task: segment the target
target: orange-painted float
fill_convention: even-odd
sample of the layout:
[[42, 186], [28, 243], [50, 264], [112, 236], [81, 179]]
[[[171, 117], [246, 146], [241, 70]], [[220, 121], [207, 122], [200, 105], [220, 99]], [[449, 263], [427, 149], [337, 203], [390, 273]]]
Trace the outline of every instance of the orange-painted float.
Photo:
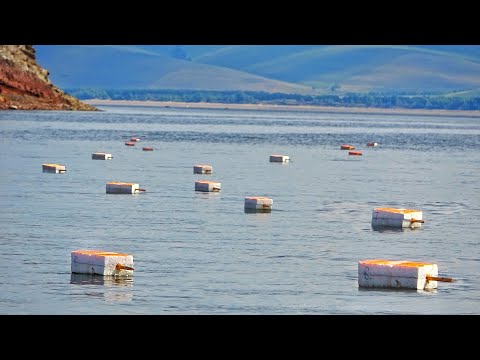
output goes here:
[[129, 276], [133, 275], [133, 256], [124, 253], [120, 253], [100, 250], [75, 250], [71, 252], [71, 272], [77, 274], [93, 274], [104, 275], [125, 276]]
[[381, 259], [370, 259], [368, 260], [362, 260], [358, 262], [358, 283], [359, 287], [378, 288], [409, 289], [423, 289], [427, 290], [437, 288], [437, 281], [448, 282], [453, 282], [453, 278], [438, 277], [438, 268], [437, 264], [432, 263], [402, 260], [396, 261]]
[[371, 222], [372, 228], [392, 227], [395, 228], [405, 228], [409, 227], [412, 229], [416, 228], [420, 228], [424, 222], [423, 217], [423, 212], [419, 210], [412, 209], [396, 208], [392, 208], [384, 207], [382, 208], [377, 208], [373, 209], [372, 214], [372, 220]]
[[356, 148], [352, 145], [346, 144], [342, 144], [340, 147], [341, 150], [353, 150]]

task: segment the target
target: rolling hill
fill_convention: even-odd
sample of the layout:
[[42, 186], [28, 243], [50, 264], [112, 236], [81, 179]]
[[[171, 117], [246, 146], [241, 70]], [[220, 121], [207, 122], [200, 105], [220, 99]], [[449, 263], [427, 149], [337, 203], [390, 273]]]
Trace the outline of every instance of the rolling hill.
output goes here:
[[211, 90], [246, 90], [288, 93], [310, 93], [312, 88], [302, 84], [289, 83], [281, 80], [271, 79], [230, 68], [190, 61], [174, 56], [176, 47], [159, 47], [154, 49], [131, 46], [87, 45], [36, 45], [39, 63], [50, 70], [52, 81], [64, 88], [92, 88], [109, 89], [113, 88], [128, 89], [168, 89]]
[[480, 46], [474, 45], [232, 45], [129, 45], [122, 46], [95, 45], [36, 45], [39, 64], [50, 70], [52, 81], [64, 88], [126, 88], [209, 90], [241, 90], [306, 94], [383, 92], [404, 93], [430, 93], [434, 94], [458, 92], [465, 94], [476, 94], [480, 88]]

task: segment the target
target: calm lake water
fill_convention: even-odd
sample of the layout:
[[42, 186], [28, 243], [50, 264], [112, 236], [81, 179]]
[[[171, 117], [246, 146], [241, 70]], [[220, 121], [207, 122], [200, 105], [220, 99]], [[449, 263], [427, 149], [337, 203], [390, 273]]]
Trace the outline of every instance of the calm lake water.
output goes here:
[[[0, 314], [355, 314], [480, 314], [480, 118], [462, 117], [347, 114], [304, 112], [187, 109], [117, 106], [101, 106], [101, 112], [0, 111], [0, 265]], [[436, 290], [384, 290], [358, 288], [358, 261], [377, 258], [431, 262], [438, 264], [439, 276], [454, 278], [454, 283], [439, 282]], [[70, 252], [79, 249], [96, 249], [127, 253], [134, 257], [134, 275], [127, 279], [72, 274]], [[421, 229], [377, 231], [371, 228], [372, 210], [377, 207], [421, 209], [425, 222]], [[108, 181], [136, 182], [147, 191], [134, 195], [106, 195], [105, 186]], [[271, 213], [245, 213], [245, 196], [266, 196], [274, 199]], [[221, 182], [220, 193], [194, 192], [194, 181], [206, 179]], [[66, 174], [42, 173], [42, 163], [66, 164]], [[212, 175], [193, 174], [193, 164], [212, 164]], [[270, 154], [290, 155], [290, 163], [269, 163]], [[350, 156], [339, 145], [352, 143], [364, 156]], [[113, 160], [92, 160], [90, 154], [101, 151], [112, 153]], [[134, 147], [125, 146], [124, 142], [135, 136], [141, 139]], [[365, 145], [372, 140], [380, 145], [371, 149]], [[154, 152], [142, 151], [142, 146], [154, 147]]]

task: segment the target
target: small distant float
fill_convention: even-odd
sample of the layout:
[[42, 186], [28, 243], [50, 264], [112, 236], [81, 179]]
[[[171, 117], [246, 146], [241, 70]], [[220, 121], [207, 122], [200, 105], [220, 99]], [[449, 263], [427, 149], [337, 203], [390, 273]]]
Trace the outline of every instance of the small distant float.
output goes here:
[[198, 164], [193, 166], [193, 173], [196, 174], [212, 174], [212, 171], [213, 169], [211, 165], [209, 165]]
[[92, 154], [92, 159], [95, 160], [104, 160], [113, 159], [112, 154], [107, 153], [103, 152], [97, 152]]
[[371, 222], [372, 228], [382, 228], [386, 227], [395, 228], [412, 228], [410, 229], [420, 228], [424, 222], [423, 217], [423, 213], [419, 210], [399, 208], [389, 208], [385, 207], [383, 208], [377, 208], [373, 209], [372, 214], [372, 220]]
[[136, 142], [140, 141], [140, 138], [136, 137], [132, 137], [131, 139], [130, 137], [130, 142]]
[[124, 145], [129, 146], [135, 146], [135, 142], [129, 141], [128, 141], [124, 143], [126, 144]]
[[210, 181], [202, 180], [204, 181], [196, 181], [195, 184], [195, 191], [208, 192], [220, 192], [221, 188], [221, 184], [220, 182]]
[[354, 150], [355, 148], [355, 146], [348, 144], [342, 144], [340, 147], [341, 150]]
[[367, 145], [367, 147], [377, 147], [378, 145], [378, 143], [376, 142], [369, 142], [365, 145]]
[[142, 147], [142, 150], [145, 151], [152, 151], [155, 149], [152, 147]]
[[268, 212], [272, 211], [273, 199], [267, 197], [259, 196], [248, 196], [250, 197], [245, 197], [244, 208], [245, 212]]
[[290, 157], [288, 155], [284, 155], [272, 154], [269, 159], [271, 163], [272, 162], [285, 162], [290, 161]]
[[66, 166], [61, 164], [52, 163], [48, 163], [46, 164], [42, 164], [42, 171], [45, 173], [65, 173], [66, 171]]
[[362, 156], [362, 152], [360, 151], [349, 151], [349, 155], [358, 156]]
[[140, 188], [138, 183], [122, 182], [108, 182], [106, 185], [106, 193], [109, 194], [134, 194], [139, 192], [143, 192], [146, 190]]

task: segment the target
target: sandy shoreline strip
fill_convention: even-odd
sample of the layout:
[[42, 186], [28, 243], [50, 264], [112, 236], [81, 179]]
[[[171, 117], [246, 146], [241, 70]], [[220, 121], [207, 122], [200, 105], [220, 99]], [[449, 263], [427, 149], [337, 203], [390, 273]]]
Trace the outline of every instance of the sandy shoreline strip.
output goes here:
[[154, 101], [116, 100], [108, 100], [93, 99], [82, 101], [88, 104], [95, 106], [107, 106], [111, 105], [134, 106], [145, 106], [170, 108], [215, 109], [253, 110], [282, 111], [316, 111], [326, 113], [354, 113], [377, 114], [421, 115], [438, 116], [457, 116], [480, 117], [480, 110], [440, 110], [418, 109], [391, 109], [371, 108], [349, 107], [334, 107], [306, 105], [281, 105], [259, 104], [239, 104], [207, 103], [203, 102], [195, 103], [188, 102]]

